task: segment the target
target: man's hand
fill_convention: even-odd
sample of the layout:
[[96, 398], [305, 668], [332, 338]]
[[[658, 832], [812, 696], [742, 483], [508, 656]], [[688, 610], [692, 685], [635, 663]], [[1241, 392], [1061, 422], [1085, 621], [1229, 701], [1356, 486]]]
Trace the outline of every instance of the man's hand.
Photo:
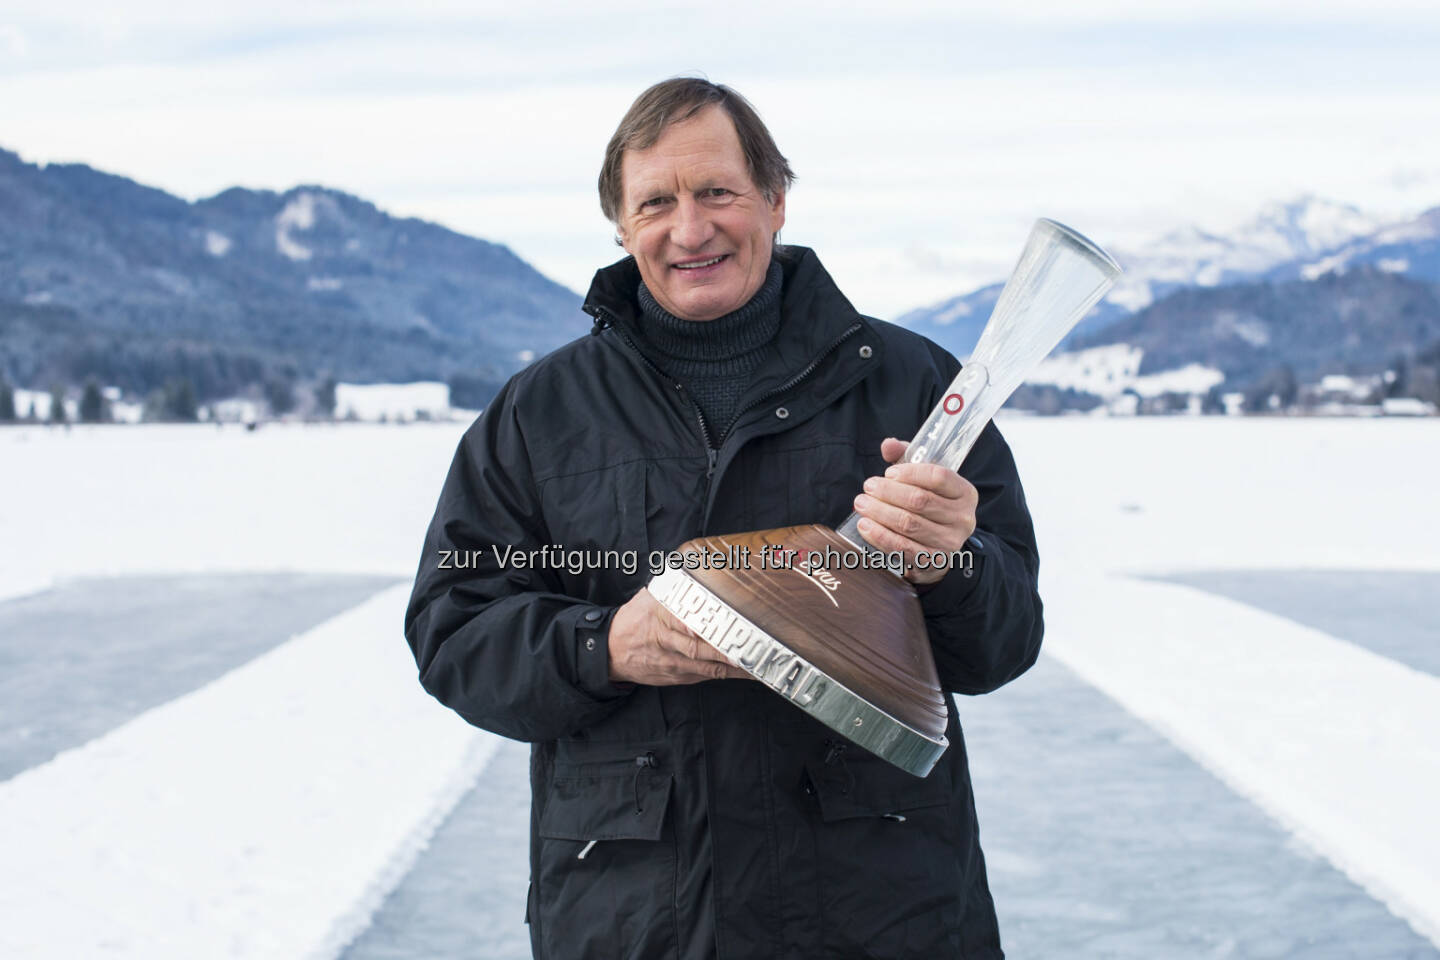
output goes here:
[[902, 551], [906, 562], [905, 577], [916, 584], [934, 583], [943, 577], [950, 565], [940, 567], [916, 565], [916, 554], [940, 551], [950, 555], [962, 549], [975, 528], [978, 494], [973, 484], [939, 464], [898, 463], [909, 444], [891, 437], [882, 442], [881, 455], [891, 465], [883, 477], [870, 477], [864, 484], [865, 492], [855, 497], [854, 508], [860, 514], [859, 531], [866, 541], [884, 552]]
[[721, 678], [749, 678], [749, 674], [726, 658], [684, 625], [659, 603], [647, 589], [643, 589], [618, 609], [612, 617], [608, 643], [611, 681], [636, 683], [656, 686], [686, 684]]

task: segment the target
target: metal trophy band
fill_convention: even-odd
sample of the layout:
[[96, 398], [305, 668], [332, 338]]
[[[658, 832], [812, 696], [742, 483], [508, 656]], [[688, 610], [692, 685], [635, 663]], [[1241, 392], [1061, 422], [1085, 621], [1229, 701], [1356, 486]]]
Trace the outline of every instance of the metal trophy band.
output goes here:
[[[693, 563], [659, 573], [647, 586], [656, 599], [695, 633], [789, 702], [854, 743], [916, 776], [926, 776], [946, 749], [947, 712], [915, 588], [902, 577], [898, 561], [881, 553], [858, 533], [858, 514], [853, 514], [836, 530], [816, 524], [690, 540], [678, 552], [784, 558], [780, 561], [750, 565]], [[1026, 377], [1113, 285], [1121, 270], [1111, 256], [1081, 234], [1050, 219], [1037, 220], [973, 352], [909, 445], [903, 462], [938, 463], [957, 471], [987, 423]]]

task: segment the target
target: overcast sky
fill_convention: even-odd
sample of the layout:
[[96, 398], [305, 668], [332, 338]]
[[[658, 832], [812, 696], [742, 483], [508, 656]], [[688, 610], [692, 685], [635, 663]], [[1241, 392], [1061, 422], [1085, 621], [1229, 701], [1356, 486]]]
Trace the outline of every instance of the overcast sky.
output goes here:
[[859, 308], [886, 317], [1005, 276], [1035, 216], [1059, 218], [1106, 245], [1124, 248], [1188, 222], [1223, 230], [1269, 201], [1312, 192], [1398, 218], [1440, 204], [1440, 7], [1436, 0], [1276, 3], [1211, 0], [1181, 5], [1145, 0], [844, 5], [786, 3], [696, 5], [412, 3], [254, 0], [233, 4], [79, 0], [5, 0], [0, 6], [0, 145], [31, 161], [82, 161], [194, 199], [237, 185], [278, 189], [315, 182], [357, 194], [396, 214], [413, 215], [508, 245], [551, 277], [581, 292], [595, 269], [619, 256], [593, 188], [605, 141], [632, 98], [650, 82], [680, 73], [701, 73], [737, 88], [756, 104], [800, 178], [787, 203], [786, 241], [813, 246]]

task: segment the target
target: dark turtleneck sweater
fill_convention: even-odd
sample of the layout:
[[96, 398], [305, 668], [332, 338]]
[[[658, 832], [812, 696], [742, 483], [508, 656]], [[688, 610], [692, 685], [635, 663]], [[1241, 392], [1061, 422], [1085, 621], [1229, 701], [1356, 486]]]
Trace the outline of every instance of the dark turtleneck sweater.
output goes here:
[[712, 444], [717, 448], [733, 424], [742, 395], [750, 377], [768, 355], [780, 324], [780, 306], [783, 272], [780, 264], [772, 259], [763, 284], [751, 300], [733, 312], [709, 321], [689, 321], [673, 316], [658, 303], [642, 281], [638, 291], [641, 328], [639, 332], [646, 353], [665, 372], [683, 384], [702, 413], [709, 428]]

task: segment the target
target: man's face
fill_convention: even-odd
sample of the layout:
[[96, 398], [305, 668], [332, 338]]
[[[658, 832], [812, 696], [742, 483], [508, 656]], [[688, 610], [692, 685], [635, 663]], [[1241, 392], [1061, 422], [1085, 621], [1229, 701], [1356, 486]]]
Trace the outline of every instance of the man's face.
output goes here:
[[695, 321], [711, 320], [732, 312], [750, 300], [763, 283], [771, 259], [772, 237], [784, 223], [784, 193], [768, 201], [752, 181], [734, 125], [722, 107], [712, 104], [687, 120], [669, 126], [649, 149], [626, 151], [621, 162], [622, 198], [618, 229], [625, 250], [635, 257], [644, 283], [661, 306], [679, 318]]

